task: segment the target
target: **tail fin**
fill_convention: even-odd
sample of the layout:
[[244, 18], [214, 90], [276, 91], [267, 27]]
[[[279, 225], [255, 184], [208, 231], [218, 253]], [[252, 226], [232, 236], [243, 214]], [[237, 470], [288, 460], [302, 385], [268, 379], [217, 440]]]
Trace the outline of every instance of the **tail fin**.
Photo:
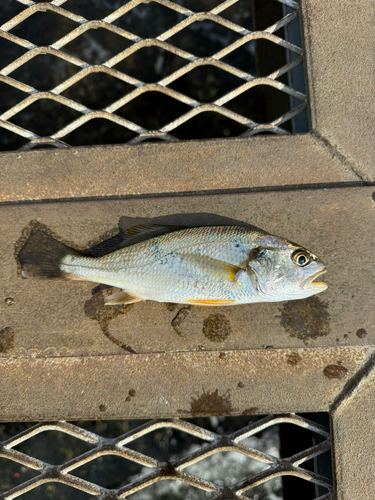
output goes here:
[[61, 260], [67, 255], [78, 255], [78, 252], [68, 247], [42, 230], [38, 229], [31, 232], [30, 236], [18, 254], [18, 258], [21, 265], [22, 273], [22, 277], [35, 277], [44, 279], [51, 278], [69, 278], [68, 274], [63, 272], [60, 268]]

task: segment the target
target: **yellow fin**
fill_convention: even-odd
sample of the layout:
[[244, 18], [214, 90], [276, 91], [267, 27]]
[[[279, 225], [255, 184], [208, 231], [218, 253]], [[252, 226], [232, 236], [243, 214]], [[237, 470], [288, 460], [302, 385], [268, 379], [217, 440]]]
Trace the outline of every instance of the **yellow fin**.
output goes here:
[[236, 275], [242, 268], [223, 261], [218, 260], [213, 258], [201, 255], [193, 254], [181, 254], [182, 259], [191, 264], [199, 268], [200, 271], [205, 274], [209, 274], [213, 276], [231, 281], [236, 281]]
[[225, 299], [190, 299], [192, 300], [187, 300], [187, 302], [195, 305], [204, 306], [216, 306], [229, 305], [234, 303], [234, 301], [233, 300]]
[[130, 304], [135, 303], [143, 300], [142, 298], [138, 297], [127, 292], [123, 290], [118, 292], [117, 292], [105, 298], [105, 305], [109, 305]]

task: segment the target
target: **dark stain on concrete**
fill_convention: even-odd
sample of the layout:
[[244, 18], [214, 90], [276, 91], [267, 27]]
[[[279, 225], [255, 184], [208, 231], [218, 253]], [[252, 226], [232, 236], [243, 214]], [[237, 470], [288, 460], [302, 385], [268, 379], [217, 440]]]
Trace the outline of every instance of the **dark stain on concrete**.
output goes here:
[[315, 296], [305, 299], [286, 302], [281, 310], [281, 324], [286, 331], [291, 337], [295, 337], [302, 340], [306, 343], [309, 340], [328, 335], [330, 331], [330, 316], [328, 310], [328, 305]]
[[103, 404], [102, 403], [99, 407], [99, 410], [102, 412], [106, 411], [106, 406]]
[[199, 416], [221, 416], [228, 415], [232, 412], [232, 407], [230, 397], [228, 393], [221, 395], [218, 394], [218, 388], [214, 392], [204, 392], [196, 398], [192, 398], [191, 403], [191, 413], [192, 417]]
[[291, 353], [291, 354], [287, 356], [287, 363], [293, 366], [297, 365], [301, 360], [302, 359], [300, 355], [297, 353]]
[[206, 338], [207, 338], [212, 342], [221, 342], [225, 341], [232, 332], [230, 323], [228, 319], [222, 314], [211, 314], [208, 318], [204, 320], [203, 327], [203, 332]]
[[358, 338], [363, 338], [367, 336], [367, 331], [363, 328], [361, 328], [357, 330], [356, 334]]
[[111, 321], [118, 316], [126, 314], [130, 311], [134, 304], [124, 304], [113, 306], [105, 305], [105, 297], [113, 293], [113, 289], [100, 285], [92, 289], [92, 298], [86, 301], [84, 308], [85, 315], [92, 319], [98, 321], [102, 331], [109, 340], [126, 351], [134, 354], [135, 352], [132, 348], [109, 333], [109, 325]]
[[177, 334], [183, 338], [186, 338], [180, 329], [180, 327], [183, 322], [184, 321], [191, 310], [191, 306], [187, 306], [181, 308], [171, 322], [171, 326], [173, 327]]
[[244, 384], [241, 380], [239, 383], [238, 381], [238, 387], [240, 388], [244, 388]]
[[13, 349], [14, 345], [14, 332], [12, 328], [11, 327], [7, 327], [1, 330], [0, 331], [0, 353], [7, 353], [9, 352]]
[[341, 364], [333, 364], [325, 367], [323, 371], [324, 375], [328, 378], [336, 378], [341, 379], [347, 377], [349, 373], [348, 369]]
[[130, 389], [128, 393], [130, 397], [135, 397], [136, 395], [136, 391], [134, 389]]
[[165, 302], [167, 303], [164, 303], [168, 311], [172, 312], [176, 309], [177, 305], [176, 303], [171, 303]]
[[245, 409], [242, 413], [242, 415], [252, 415], [256, 414], [256, 413], [258, 409], [257, 407], [250, 407], [252, 408]]

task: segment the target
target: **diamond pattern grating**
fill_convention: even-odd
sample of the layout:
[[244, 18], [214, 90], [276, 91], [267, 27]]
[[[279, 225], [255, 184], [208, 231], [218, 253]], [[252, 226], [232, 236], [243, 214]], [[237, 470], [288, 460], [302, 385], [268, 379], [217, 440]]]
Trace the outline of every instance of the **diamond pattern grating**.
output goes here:
[[[228, 435], [221, 435], [180, 419], [150, 421], [117, 438], [105, 438], [72, 424], [66, 422], [48, 423], [40, 423], [6, 441], [0, 443], [0, 458], [9, 459], [41, 473], [33, 478], [0, 495], [1, 500], [9, 500], [17, 497], [46, 483], [60, 483], [95, 496], [102, 500], [125, 498], [161, 480], [179, 481], [205, 492], [211, 492], [210, 498], [215, 499], [228, 498], [249, 499], [249, 490], [276, 477], [288, 475], [312, 482], [327, 489], [328, 493], [320, 496], [318, 500], [332, 500], [332, 484], [329, 479], [301, 467], [302, 464], [326, 452], [331, 446], [328, 428], [295, 414], [267, 416], [255, 422], [250, 422], [247, 426]], [[241, 443], [245, 439], [280, 423], [289, 423], [306, 429], [321, 436], [323, 441], [288, 458], [281, 459]], [[263, 463], [267, 468], [232, 485], [224, 487], [184, 471], [188, 466], [198, 463], [210, 456], [224, 451], [232, 451]], [[18, 445], [38, 434], [49, 430], [60, 431], [94, 446], [94, 448], [60, 465], [55, 466], [13, 449]], [[208, 443], [180, 459], [162, 462], [126, 447], [132, 442], [158, 429], [178, 429]], [[76, 476], [74, 471], [83, 465], [105, 455], [115, 455], [126, 459], [150, 469], [149, 472], [116, 490], [110, 490]]]
[[[275, 33], [299, 17], [298, 4], [292, 0], [274, 0], [288, 7], [289, 13], [262, 31], [251, 31], [223, 17], [225, 11], [240, 0], [226, 0], [207, 12], [194, 12], [170, 0], [154, 0], [154, 4], [158, 4], [178, 14], [182, 20], [155, 38], [144, 39], [114, 24], [118, 20], [141, 4], [149, 4], [149, 0], [131, 0], [101, 20], [88, 20], [80, 15], [71, 12], [63, 5], [69, 0], [54, 0], [50, 2], [35, 2], [31, 0], [14, 0], [26, 8], [0, 27], [0, 36], [27, 51], [0, 70], [0, 82], [22, 92], [23, 98], [0, 115], [0, 127], [13, 133], [27, 141], [20, 149], [29, 149], [46, 144], [58, 147], [65, 147], [69, 145], [63, 138], [91, 120], [100, 118], [110, 121], [132, 133], [131, 144], [153, 139], [172, 141], [177, 139], [173, 134], [177, 128], [201, 113], [214, 112], [235, 122], [246, 129], [240, 136], [246, 137], [263, 132], [279, 134], [289, 134], [281, 125], [306, 109], [306, 96], [277, 79], [302, 62], [302, 48], [286, 41]], [[234, 99], [252, 88], [260, 85], [271, 87], [299, 100], [300, 104], [269, 123], [259, 123], [227, 107]], [[157, 130], [149, 130], [117, 114], [121, 108], [146, 92], [157, 92], [165, 95], [191, 108]], [[263, 39], [286, 49], [293, 55], [289, 63], [264, 77], [257, 77], [230, 64], [223, 62], [224, 58], [249, 42], [258, 39]], [[201, 102], [170, 87], [177, 80], [200, 66], [213, 66], [239, 79], [239, 84], [233, 89], [210, 103]], [[182, 58], [185, 62], [182, 67], [154, 83], [146, 83], [114, 67], [145, 47], [157, 47]], [[172, 44], [170, 38], [199, 21], [211, 21], [236, 34], [236, 40], [209, 57], [199, 57]], [[92, 109], [62, 94], [87, 76], [96, 73], [105, 73], [131, 86], [132, 90], [102, 109]], [[80, 114], [50, 136], [42, 136], [12, 122], [14, 117], [37, 101], [50, 99]], [[43, 54], [48, 54], [77, 67], [77, 72], [50, 90], [41, 91], [16, 79], [13, 74], [26, 63]], [[67, 45], [89, 31], [100, 28], [124, 38], [130, 45], [101, 64], [91, 64], [64, 51]], [[13, 29], [19, 26], [35, 13], [53, 13], [76, 24], [75, 28], [51, 45], [39, 46], [12, 33]]]

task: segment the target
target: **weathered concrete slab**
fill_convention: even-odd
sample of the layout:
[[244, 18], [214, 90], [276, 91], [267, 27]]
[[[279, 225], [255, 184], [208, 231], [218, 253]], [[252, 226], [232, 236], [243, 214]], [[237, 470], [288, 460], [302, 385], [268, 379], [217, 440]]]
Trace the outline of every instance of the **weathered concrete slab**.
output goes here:
[[363, 365], [375, 349], [369, 346], [318, 349], [234, 351], [210, 352], [189, 352], [145, 354], [130, 356], [103, 356], [59, 358], [17, 359], [0, 359], [0, 399], [3, 403], [0, 408], [0, 421], [75, 419], [93, 419], [181, 417], [223, 415], [243, 415], [308, 411], [328, 411], [329, 406], [347, 382]]
[[[328, 347], [375, 344], [375, 311], [373, 307], [375, 275], [373, 263], [375, 205], [372, 198], [373, 187], [360, 188], [259, 193], [236, 195], [65, 203], [33, 204], [2, 206], [0, 210], [0, 252], [2, 259], [0, 270], [1, 296], [0, 307], [2, 339], [1, 357], [92, 356], [137, 353], [238, 350], [273, 348]], [[22, 231], [26, 234], [31, 221], [43, 225], [62, 241], [83, 249], [113, 233], [121, 216], [150, 217], [178, 213], [198, 213], [203, 211], [214, 213], [249, 223], [302, 244], [320, 256], [329, 268], [324, 277], [330, 288], [322, 294], [300, 301], [215, 308], [192, 307], [189, 311], [159, 303], [147, 302], [114, 308], [103, 305], [103, 292], [93, 283], [64, 281], [43, 281], [21, 278], [15, 254], [15, 245], [19, 250]]]
[[221, 190], [307, 184], [323, 184], [360, 181], [361, 179], [331, 154], [324, 144], [311, 135], [291, 136], [265, 136], [242, 139], [234, 139], [172, 143], [148, 143], [133, 145], [85, 147], [60, 150], [41, 150], [0, 154], [0, 202], [30, 200], [99, 197]]
[[375, 463], [374, 458], [375, 436], [375, 423], [373, 418], [375, 402], [375, 356], [373, 355], [357, 374], [346, 386], [341, 397], [332, 407], [334, 454], [335, 464], [336, 496], [337, 500], [359, 500], [372, 497], [375, 485]]
[[341, 154], [355, 164], [358, 171], [368, 180], [375, 181], [375, 143], [373, 137], [373, 124], [375, 112], [374, 100], [375, 82], [373, 69], [375, 36], [374, 25], [374, 6], [372, 0], [364, 0], [359, 3], [348, 0], [327, 2], [326, 0], [301, 0], [304, 41], [306, 53], [305, 61], [307, 70], [312, 128], [327, 139]]

